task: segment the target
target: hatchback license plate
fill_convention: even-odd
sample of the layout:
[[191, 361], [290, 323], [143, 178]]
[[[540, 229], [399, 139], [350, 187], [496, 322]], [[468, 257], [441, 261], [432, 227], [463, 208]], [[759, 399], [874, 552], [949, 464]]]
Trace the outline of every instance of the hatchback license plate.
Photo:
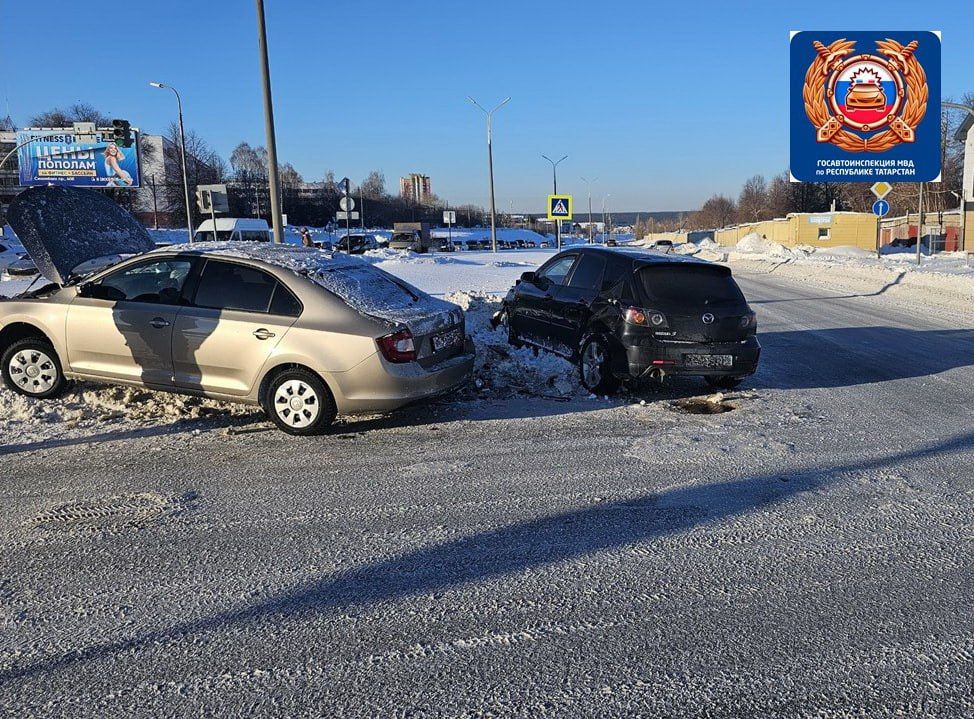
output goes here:
[[438, 352], [453, 345], [461, 343], [463, 338], [460, 328], [455, 328], [432, 337], [432, 344], [434, 352]]
[[686, 354], [684, 357], [684, 364], [688, 366], [707, 368], [729, 368], [733, 366], [733, 355], [712, 355]]

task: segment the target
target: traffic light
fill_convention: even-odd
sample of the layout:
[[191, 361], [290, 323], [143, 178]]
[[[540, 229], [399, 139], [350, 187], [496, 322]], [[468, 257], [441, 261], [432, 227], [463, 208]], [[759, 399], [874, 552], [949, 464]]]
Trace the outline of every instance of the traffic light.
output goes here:
[[112, 119], [114, 143], [122, 147], [130, 147], [133, 143], [133, 138], [129, 121], [121, 119]]
[[210, 212], [212, 207], [212, 198], [209, 190], [197, 188], [196, 193], [197, 205], [200, 211], [204, 213]]

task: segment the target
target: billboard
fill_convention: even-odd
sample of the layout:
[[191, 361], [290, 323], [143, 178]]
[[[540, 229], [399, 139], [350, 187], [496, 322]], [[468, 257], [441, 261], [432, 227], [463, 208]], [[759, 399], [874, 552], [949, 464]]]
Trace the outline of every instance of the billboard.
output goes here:
[[19, 182], [20, 186], [53, 185], [98, 188], [134, 188], [140, 186], [138, 142], [139, 132], [132, 130], [133, 144], [129, 147], [121, 147], [114, 142], [112, 129], [97, 130], [94, 136], [95, 142], [77, 142], [72, 130], [26, 130], [17, 132], [17, 143], [21, 144], [36, 138], [18, 150], [19, 172]]
[[940, 143], [941, 43], [939, 32], [923, 31], [867, 32], [803, 31], [792, 34], [790, 52], [791, 58], [791, 179], [806, 182], [901, 182], [934, 181], [939, 178], [941, 157]]

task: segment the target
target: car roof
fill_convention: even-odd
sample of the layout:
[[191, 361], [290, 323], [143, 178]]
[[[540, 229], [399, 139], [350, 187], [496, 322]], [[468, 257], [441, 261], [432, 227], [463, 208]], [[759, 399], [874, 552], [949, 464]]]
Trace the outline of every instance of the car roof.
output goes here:
[[157, 254], [206, 257], [216, 259], [233, 259], [249, 261], [289, 270], [300, 274], [320, 270], [328, 270], [353, 265], [358, 266], [364, 262], [343, 253], [335, 253], [314, 247], [284, 243], [235, 241], [185, 243], [156, 248], [144, 256]]
[[574, 246], [562, 252], [599, 254], [610, 255], [631, 261], [640, 266], [686, 264], [705, 266], [712, 266], [714, 264], [691, 256], [660, 254], [625, 248], [608, 248], [600, 246]]

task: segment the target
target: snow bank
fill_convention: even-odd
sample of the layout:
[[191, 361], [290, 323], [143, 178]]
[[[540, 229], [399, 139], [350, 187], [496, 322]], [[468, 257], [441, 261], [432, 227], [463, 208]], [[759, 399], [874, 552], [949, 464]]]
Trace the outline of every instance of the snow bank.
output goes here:
[[735, 247], [731, 248], [731, 252], [736, 253], [752, 255], [762, 255], [779, 259], [793, 259], [803, 253], [794, 251], [778, 243], [769, 240], [757, 233], [752, 232], [740, 239]]
[[467, 331], [472, 335], [477, 348], [474, 382], [480, 397], [495, 399], [516, 396], [525, 396], [555, 399], [566, 399], [576, 396], [588, 396], [579, 383], [576, 368], [569, 362], [551, 353], [537, 353], [528, 348], [515, 348], [509, 344], [506, 330], [502, 327], [493, 330], [490, 323], [491, 317], [501, 306], [499, 299], [494, 296], [465, 292], [447, 294], [447, 299], [465, 309]]

